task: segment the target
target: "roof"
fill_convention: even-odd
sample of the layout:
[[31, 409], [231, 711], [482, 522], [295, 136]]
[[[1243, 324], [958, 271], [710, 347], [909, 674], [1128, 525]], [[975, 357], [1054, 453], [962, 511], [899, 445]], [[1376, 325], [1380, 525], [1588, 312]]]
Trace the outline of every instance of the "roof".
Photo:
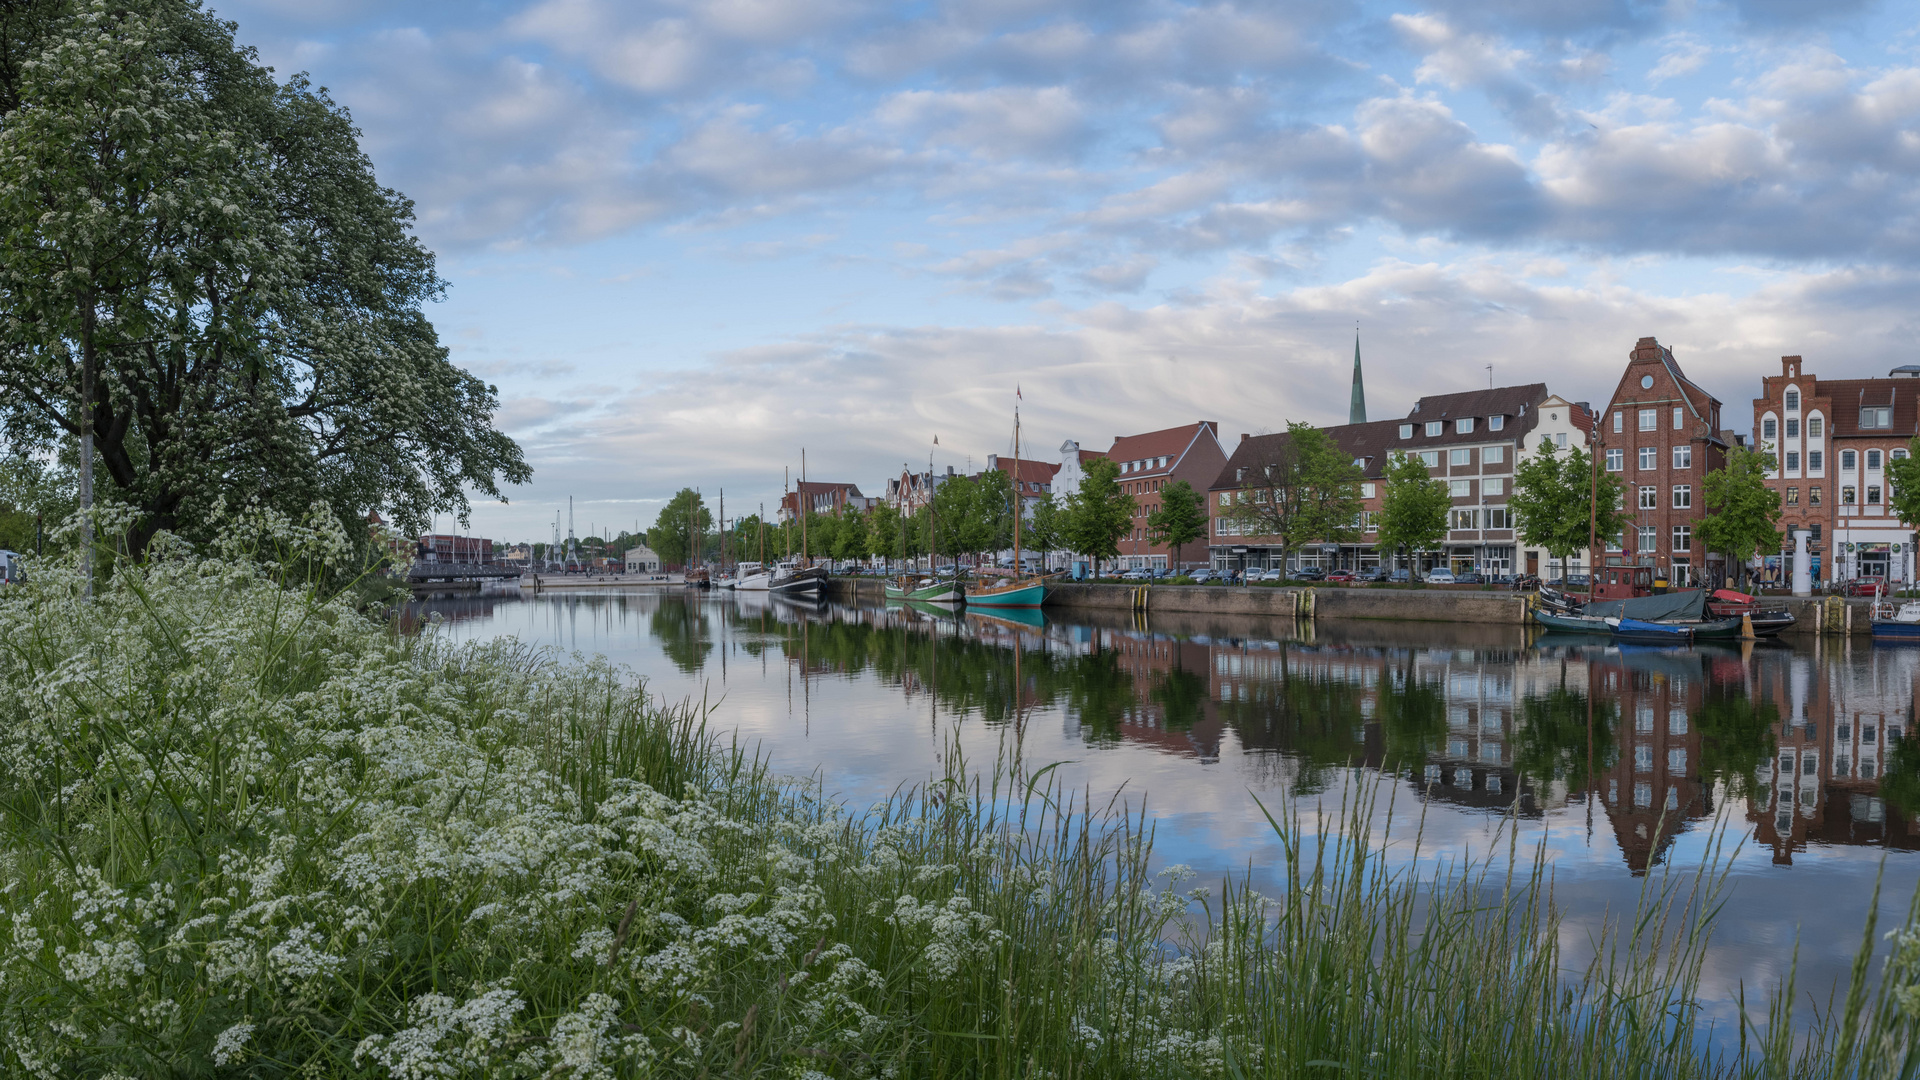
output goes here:
[[1424, 422], [1440, 419], [1456, 419], [1463, 416], [1485, 416], [1500, 415], [1517, 417], [1525, 414], [1550, 396], [1544, 383], [1533, 383], [1437, 395], [1428, 395], [1417, 400], [1407, 419]]
[[[1052, 481], [1061, 468], [1059, 464], [1022, 458], [1019, 462], [1019, 472], [1018, 479], [1031, 483], [1044, 484]], [[1011, 474], [1013, 470], [1013, 460], [1009, 458], [996, 458], [991, 468]]]
[[[1818, 379], [1814, 396], [1831, 400], [1833, 415], [1828, 418], [1832, 437], [1861, 437], [1912, 436], [1920, 433], [1920, 382], [1903, 379], [1876, 378], [1872, 379]], [[1864, 406], [1893, 406], [1892, 428], [1862, 429], [1859, 424], [1859, 409]]]
[[[1388, 453], [1399, 442], [1397, 429], [1403, 420], [1391, 419], [1357, 424], [1342, 425], [1323, 429], [1344, 452], [1364, 462], [1362, 469], [1365, 479], [1378, 479], [1384, 474]], [[1240, 487], [1239, 470], [1273, 458], [1281, 452], [1289, 437], [1286, 431], [1268, 434], [1247, 436], [1240, 441], [1209, 490], [1235, 489]], [[1441, 440], [1428, 440], [1437, 445]]]
[[800, 481], [795, 486], [795, 493], [804, 494], [825, 494], [843, 491], [849, 495], [857, 497], [861, 495], [856, 484], [836, 482], [826, 482]]
[[[1218, 441], [1218, 424], [1214, 421], [1200, 421], [1188, 425], [1130, 436], [1116, 436], [1113, 444], [1105, 456], [1117, 462], [1155, 459], [1165, 455], [1169, 460], [1169, 469], [1204, 432]], [[1150, 466], [1142, 472], [1157, 471], [1158, 467]]]

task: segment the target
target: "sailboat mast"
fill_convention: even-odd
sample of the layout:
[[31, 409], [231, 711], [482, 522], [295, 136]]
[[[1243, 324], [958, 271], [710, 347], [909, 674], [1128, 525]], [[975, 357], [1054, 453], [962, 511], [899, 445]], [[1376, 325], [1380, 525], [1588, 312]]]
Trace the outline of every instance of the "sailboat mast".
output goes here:
[[722, 539], [721, 549], [719, 561], [719, 569], [724, 574], [726, 563], [727, 550], [726, 536], [726, 518], [724, 510], [724, 488], [719, 490], [719, 514], [718, 523], [719, 527], [718, 534]]
[[811, 567], [811, 559], [808, 538], [807, 519], [809, 515], [806, 504], [805, 486], [806, 482], [806, 453], [803, 447], [802, 452], [802, 473], [797, 500], [801, 508], [801, 519], [803, 551], [803, 561]]
[[1018, 407], [1016, 403], [1014, 441], [1014, 464], [1012, 481], [1014, 518], [1013, 529], [1014, 562], [1013, 569], [1014, 576], [1017, 581], [1022, 569], [1020, 536], [1023, 511], [1020, 489], [1020, 425]]
[[[789, 513], [788, 517], [783, 522], [783, 547], [787, 556], [791, 556], [791, 526], [793, 513]], [[790, 487], [790, 467], [783, 467], [783, 505]], [[799, 501], [797, 496], [794, 500], [794, 507], [797, 511]]]

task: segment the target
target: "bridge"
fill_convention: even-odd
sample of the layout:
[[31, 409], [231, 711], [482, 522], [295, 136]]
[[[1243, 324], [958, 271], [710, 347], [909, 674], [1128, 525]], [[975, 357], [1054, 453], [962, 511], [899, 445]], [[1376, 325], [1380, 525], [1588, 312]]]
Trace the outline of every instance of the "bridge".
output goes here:
[[421, 584], [431, 582], [475, 582], [488, 579], [518, 579], [522, 574], [522, 568], [510, 564], [494, 563], [485, 564], [475, 563], [424, 561], [416, 561], [410, 567], [406, 576], [409, 584]]

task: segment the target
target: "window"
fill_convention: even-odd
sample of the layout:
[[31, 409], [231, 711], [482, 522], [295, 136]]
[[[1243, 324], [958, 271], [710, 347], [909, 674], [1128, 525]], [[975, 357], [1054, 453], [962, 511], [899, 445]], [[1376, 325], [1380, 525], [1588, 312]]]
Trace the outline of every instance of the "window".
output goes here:
[[1623, 551], [1624, 532], [1616, 532], [1606, 540], [1607, 551]]
[[1490, 446], [1481, 449], [1481, 458], [1482, 464], [1497, 464], [1504, 463], [1504, 446]]
[[1652, 526], [1638, 526], [1637, 531], [1637, 552], [1646, 553], [1655, 551], [1657, 547], [1656, 528]]
[[1901, 448], [1897, 448], [1888, 452], [1891, 460], [1901, 460], [1906, 459], [1909, 455], [1908, 450]]
[[1366, 532], [1378, 532], [1377, 514], [1373, 512], [1367, 512], [1362, 515], [1364, 522], [1364, 528]]
[[1683, 430], [1684, 415], [1682, 407], [1674, 407], [1672, 410], [1672, 426], [1673, 430]]
[[1798, 506], [1800, 503], [1800, 492], [1798, 487], [1787, 487], [1785, 494], [1785, 504], [1789, 506]]
[[1606, 470], [1612, 472], [1624, 471], [1624, 449], [1611, 448], [1606, 451]]
[[1673, 508], [1678, 509], [1691, 509], [1691, 485], [1678, 485], [1673, 488]]
[[1471, 433], [1474, 429], [1474, 418], [1470, 417], [1464, 417], [1455, 419], [1455, 431], [1459, 434], [1464, 434]]
[[1547, 434], [1542, 434], [1538, 445], [1540, 450], [1545, 451], [1555, 448], [1551, 435]]
[[[1808, 493], [1808, 502], [1810, 506], [1818, 506], [1822, 505], [1822, 486], [1816, 485], [1809, 488]], [[1815, 538], [1818, 539], [1818, 524], [1815, 525]]]
[[1856, 452], [1852, 450], [1843, 450], [1841, 454], [1841, 467], [1843, 471], [1852, 472], [1856, 467]]
[[1233, 493], [1229, 492], [1221, 492], [1219, 496], [1219, 505], [1223, 507], [1231, 506], [1233, 501]]
[[1765, 418], [1762, 422], [1762, 439], [1765, 441], [1774, 441], [1777, 437], [1777, 421], [1772, 418]]
[[1691, 445], [1672, 447], [1672, 468], [1677, 469], [1687, 469], [1691, 468], [1692, 452]]
[[1785, 436], [1790, 439], [1799, 437], [1799, 422], [1798, 418], [1789, 417], [1785, 421]]
[[1824, 425], [1823, 420], [1820, 416], [1816, 415], [1808, 418], [1807, 423], [1807, 436], [1810, 438], [1822, 438]]
[[1807, 452], [1807, 464], [1809, 472], [1820, 472], [1823, 468], [1824, 457], [1823, 451], [1817, 450], [1811, 450]]
[[1640, 409], [1638, 413], [1638, 430], [1643, 431], [1650, 431], [1657, 430], [1657, 409]]
[[1362, 498], [1370, 499], [1376, 497], [1376, 485], [1373, 483], [1363, 483], [1361, 486], [1361, 492]]
[[1423, 465], [1431, 468], [1439, 466], [1439, 451], [1422, 451], [1418, 455]]
[[1854, 505], [1856, 501], [1855, 495], [1857, 490], [1852, 486], [1843, 486], [1841, 489], [1840, 501], [1842, 505]]
[[1880, 470], [1882, 463], [1881, 451], [1877, 449], [1869, 449], [1866, 453], [1866, 468], [1871, 471], [1876, 471]]
[[1784, 406], [1786, 411], [1791, 412], [1797, 412], [1800, 408], [1800, 396], [1797, 389], [1788, 389], [1784, 396]]
[[1399, 437], [1404, 440], [1413, 438], [1414, 434], [1414, 425], [1410, 423], [1405, 424], [1401, 424], [1399, 428]]
[[1483, 496], [1488, 497], [1504, 495], [1504, 478], [1491, 478], [1480, 481]]
[[1467, 466], [1472, 464], [1472, 449], [1462, 449], [1449, 450], [1449, 465], [1454, 466]]
[[1613, 422], [1612, 427], [1613, 431], [1618, 433], [1623, 431], [1623, 413], [1616, 409], [1612, 415]]
[[1451, 528], [1455, 530], [1477, 530], [1477, 511], [1472, 509], [1463, 509], [1451, 511]]
[[1444, 421], [1430, 421], [1425, 426], [1425, 434], [1429, 437], [1438, 437], [1444, 434]]
[[1501, 431], [1504, 427], [1504, 415], [1493, 415], [1488, 417], [1488, 429], [1491, 431]]
[[1471, 497], [1473, 493], [1472, 488], [1473, 480], [1451, 480], [1449, 484], [1450, 496], [1456, 498]]
[[1558, 448], [1565, 448], [1568, 443], [1567, 434], [1563, 432], [1555, 433], [1553, 437]]
[[1863, 407], [1860, 411], [1860, 421], [1859, 426], [1864, 429], [1885, 429], [1891, 427], [1891, 406], [1880, 406], [1878, 407]]
[[1490, 529], [1507, 529], [1512, 527], [1512, 519], [1509, 509], [1502, 507], [1485, 509], [1485, 528]]
[[1868, 485], [1866, 489], [1866, 501], [1867, 505], [1880, 505], [1882, 489], [1880, 485]]
[[1658, 467], [1657, 461], [1658, 447], [1640, 447], [1638, 453], [1638, 469], [1643, 470], [1652, 470]]
[[1657, 487], [1651, 486], [1641, 486], [1639, 490], [1638, 509], [1649, 510], [1658, 508]]
[[1672, 528], [1672, 552], [1691, 552], [1691, 525], [1679, 525]]
[[1785, 468], [1790, 471], [1798, 471], [1800, 468], [1800, 453], [1797, 451], [1788, 451], [1785, 455]]

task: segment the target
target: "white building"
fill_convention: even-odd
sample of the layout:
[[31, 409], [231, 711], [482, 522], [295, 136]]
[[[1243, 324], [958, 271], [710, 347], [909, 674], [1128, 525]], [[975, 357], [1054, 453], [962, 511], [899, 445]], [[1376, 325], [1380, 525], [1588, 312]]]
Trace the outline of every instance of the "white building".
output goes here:
[[[1595, 417], [1588, 403], [1569, 401], [1554, 393], [1536, 407], [1535, 427], [1527, 436], [1518, 456], [1522, 462], [1539, 457], [1547, 445], [1552, 445], [1558, 455], [1577, 448], [1591, 452], [1592, 434]], [[1512, 572], [1532, 574], [1548, 580], [1587, 573], [1591, 563], [1590, 552], [1583, 548], [1569, 556], [1565, 568], [1543, 548], [1527, 545], [1523, 541], [1518, 543], [1520, 550], [1519, 563]]]
[[660, 573], [661, 561], [657, 553], [642, 544], [626, 550], [624, 557], [625, 572], [630, 573]]

